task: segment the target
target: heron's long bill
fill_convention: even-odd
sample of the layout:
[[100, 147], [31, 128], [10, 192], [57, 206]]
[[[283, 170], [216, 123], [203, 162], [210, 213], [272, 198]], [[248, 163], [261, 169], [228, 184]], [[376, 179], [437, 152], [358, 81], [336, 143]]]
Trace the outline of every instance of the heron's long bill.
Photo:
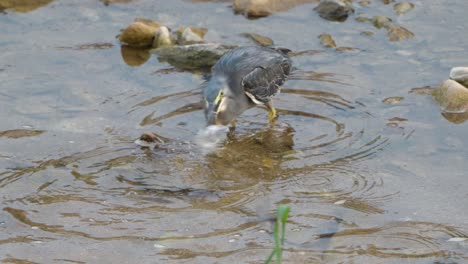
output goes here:
[[223, 91], [221, 90], [220, 90], [217, 95], [215, 99], [211, 102], [207, 100], [206, 103], [205, 101], [207, 107], [206, 112], [207, 121], [208, 125], [216, 125], [217, 123], [217, 115], [222, 101], [224, 97], [223, 95]]

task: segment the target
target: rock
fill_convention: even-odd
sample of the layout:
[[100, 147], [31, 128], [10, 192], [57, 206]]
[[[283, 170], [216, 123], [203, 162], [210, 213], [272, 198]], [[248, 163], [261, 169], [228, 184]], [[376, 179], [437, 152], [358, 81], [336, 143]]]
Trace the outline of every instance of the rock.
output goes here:
[[382, 100], [383, 103], [388, 104], [396, 104], [402, 101], [403, 99], [404, 101], [404, 97], [400, 97], [398, 96], [396, 97], [389, 97]]
[[348, 18], [349, 14], [354, 13], [354, 9], [351, 7], [347, 6], [341, 2], [340, 1], [324, 0], [326, 1], [321, 1], [319, 5], [313, 9], [319, 13], [320, 17], [321, 17], [327, 20], [334, 21], [342, 22], [346, 20]]
[[196, 69], [208, 69], [214, 65], [219, 59], [223, 55], [227, 52], [236, 47], [237, 46], [232, 46], [217, 44], [209, 43], [211, 44], [197, 44], [181, 46], [176, 46], [164, 47], [151, 50], [151, 52], [157, 55], [159, 60], [168, 62], [170, 64], [176, 67], [183, 69], [195, 70]]
[[442, 111], [448, 113], [463, 113], [468, 111], [468, 89], [459, 83], [453, 80], [447, 80], [439, 86], [433, 93], [434, 99], [438, 102], [440, 106]]
[[356, 52], [361, 50], [359, 48], [349, 47], [338, 47], [337, 46], [336, 51], [341, 52]]
[[393, 122], [401, 122], [408, 121], [408, 119], [399, 117], [395, 117], [388, 119], [388, 121]]
[[405, 40], [409, 39], [414, 37], [414, 33], [403, 27], [396, 25], [386, 25], [385, 27], [387, 30], [387, 34], [390, 41], [393, 42]]
[[140, 137], [139, 139], [135, 140], [135, 142], [134, 143], [140, 146], [145, 147], [153, 148], [155, 147], [157, 143], [162, 143], [166, 142], [159, 136], [152, 132], [144, 132]]
[[242, 36], [249, 38], [256, 42], [258, 44], [262, 46], [270, 46], [274, 44], [272, 39], [268, 37], [264, 36], [254, 33], [243, 33]]
[[360, 33], [361, 35], [366, 36], [373, 36], [375, 33], [371, 31], [364, 31]]
[[386, 4], [386, 5], [391, 3], [395, 1], [393, 0], [382, 0], [383, 3]]
[[203, 28], [192, 27], [188, 26], [190, 27], [183, 27], [179, 28], [176, 32], [177, 38], [177, 43], [180, 45], [186, 45], [199, 43], [203, 43], [204, 41], [204, 37], [208, 30], [209, 29]]
[[389, 24], [392, 20], [390, 18], [383, 16], [374, 16], [371, 21], [375, 27], [379, 29], [383, 27], [388, 26]]
[[401, 15], [408, 12], [412, 9], [414, 8], [414, 4], [407, 2], [402, 2], [394, 5], [393, 8], [398, 15]]
[[139, 22], [144, 24], [150, 27], [152, 27], [156, 29], [160, 27], [161, 26], [162, 26], [161, 24], [157, 22], [150, 19], [144, 18], [136, 18], [135, 17], [134, 22]]
[[141, 22], [135, 22], [130, 24], [127, 28], [123, 30], [121, 34], [116, 37], [122, 42], [122, 43], [132, 47], [149, 47], [152, 45], [155, 34], [158, 28], [153, 27]]
[[330, 34], [322, 33], [324, 34], [319, 35], [321, 45], [328, 48], [336, 48], [336, 46], [337, 46], [335, 42]]
[[458, 82], [466, 87], [468, 87], [468, 67], [455, 67], [451, 69], [450, 74], [450, 79], [454, 80]]
[[364, 15], [360, 14], [355, 18], [355, 21], [363, 23], [366, 22], [371, 22], [374, 20], [371, 18], [365, 17]]
[[37, 9], [48, 4], [52, 2], [54, 0], [20, 0], [22, 1], [16, 0], [0, 0], [0, 10], [10, 9], [16, 12], [26, 13]]
[[318, 0], [265, 0], [234, 0], [233, 6], [232, 6], [235, 13], [240, 13], [250, 18], [260, 17], [264, 17], [270, 15], [274, 13], [288, 10], [298, 5], [306, 3], [318, 2]]
[[125, 63], [130, 66], [139, 66], [145, 63], [151, 56], [150, 52], [149, 54], [149, 49], [130, 47], [131, 46], [122, 45], [121, 48], [121, 55]]
[[435, 88], [429, 86], [425, 86], [423, 87], [419, 87], [413, 88], [408, 92], [412, 94], [423, 95], [432, 95], [435, 89]]
[[37, 130], [19, 129], [12, 129], [14, 130], [0, 131], [0, 137], [6, 137], [14, 139], [25, 137], [30, 137], [39, 135], [45, 132], [44, 130]]
[[173, 46], [175, 43], [174, 39], [171, 34], [168, 28], [164, 26], [160, 26], [162, 27], [157, 28], [156, 33], [155, 31], [154, 38], [152, 44], [152, 48], [156, 48], [169, 46]]
[[359, 1], [358, 4], [362, 6], [369, 6], [371, 3], [371, 1], [367, 0], [361, 0], [363, 1]]

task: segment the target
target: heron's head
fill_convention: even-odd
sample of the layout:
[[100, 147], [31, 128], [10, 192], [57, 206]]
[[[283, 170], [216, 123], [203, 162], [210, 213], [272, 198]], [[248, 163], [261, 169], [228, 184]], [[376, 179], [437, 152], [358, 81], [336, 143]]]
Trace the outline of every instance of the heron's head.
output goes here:
[[208, 82], [204, 88], [203, 92], [204, 98], [204, 107], [206, 119], [208, 125], [222, 125], [226, 126], [236, 119], [237, 116], [241, 113], [239, 105], [239, 101], [238, 96], [235, 95], [226, 82], [222, 79], [213, 79]]

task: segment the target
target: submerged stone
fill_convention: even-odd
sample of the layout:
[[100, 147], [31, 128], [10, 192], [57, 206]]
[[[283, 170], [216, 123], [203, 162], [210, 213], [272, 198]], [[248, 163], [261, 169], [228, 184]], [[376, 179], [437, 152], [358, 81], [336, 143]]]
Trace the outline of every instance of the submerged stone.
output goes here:
[[247, 17], [252, 18], [269, 16], [270, 15], [277, 12], [286, 11], [300, 4], [318, 2], [318, 0], [287, 0], [289, 1], [281, 0], [234, 0], [232, 7], [234, 12], [243, 14]]
[[354, 13], [354, 9], [344, 4], [344, 3], [340, 1], [324, 0], [326, 1], [321, 1], [319, 5], [313, 9], [321, 16], [319, 17], [321, 17], [327, 20], [334, 21], [342, 22], [344, 21], [348, 18], [349, 14]]
[[446, 80], [433, 92], [433, 96], [440, 106], [442, 111], [448, 113], [463, 113], [468, 111], [468, 89], [459, 83], [453, 80]]
[[358, 2], [359, 5], [364, 6], [369, 6], [371, 3], [371, 1], [367, 0], [362, 0]]
[[366, 36], [373, 36], [375, 33], [371, 31], [364, 31], [360, 33], [361, 35]]
[[335, 42], [330, 34], [322, 33], [324, 34], [319, 35], [320, 42], [322, 46], [329, 48], [336, 48], [336, 46], [337, 46]]
[[414, 37], [414, 33], [403, 27], [396, 25], [388, 25], [384, 27], [387, 29], [387, 34], [390, 41], [393, 42], [405, 40], [410, 39]]
[[375, 27], [380, 29], [381, 28], [389, 24], [392, 20], [390, 18], [383, 16], [375, 16], [372, 18], [372, 22]]
[[429, 86], [425, 86], [423, 87], [419, 87], [413, 88], [408, 92], [410, 93], [420, 95], [432, 95], [435, 89], [435, 88]]
[[14, 130], [0, 131], [0, 137], [6, 137], [14, 139], [25, 137], [30, 137], [39, 135], [45, 132], [44, 130], [38, 130], [20, 129], [12, 129]]
[[268, 37], [260, 35], [261, 34], [251, 33], [243, 33], [242, 35], [253, 40], [254, 41], [258, 44], [262, 46], [270, 46], [274, 44], [272, 39]]
[[365, 17], [363, 14], [359, 14], [355, 19], [355, 21], [363, 23], [366, 22], [372, 22], [372, 18]]
[[356, 52], [361, 50], [359, 48], [351, 47], [338, 47], [337, 46], [336, 51], [343, 52]]
[[397, 96], [395, 97], [389, 97], [382, 100], [383, 103], [388, 104], [395, 104], [400, 102], [405, 99], [404, 98], [404, 97]]
[[157, 55], [159, 60], [165, 61], [174, 66], [179, 68], [192, 70], [197, 69], [211, 68], [219, 59], [223, 55], [227, 52], [236, 47], [237, 46], [232, 46], [210, 43], [208, 44], [197, 44], [181, 46], [172, 46], [159, 48], [151, 50], [151, 52]]
[[395, 4], [393, 7], [394, 11], [399, 15], [409, 12], [410, 10], [414, 8], [414, 4], [407, 2], [402, 2]]

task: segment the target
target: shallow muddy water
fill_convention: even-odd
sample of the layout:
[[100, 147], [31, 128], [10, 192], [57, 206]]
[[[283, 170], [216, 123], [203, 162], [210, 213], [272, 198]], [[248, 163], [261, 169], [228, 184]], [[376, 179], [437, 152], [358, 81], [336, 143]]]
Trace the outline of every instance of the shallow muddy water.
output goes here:
[[[277, 204], [291, 206], [283, 257], [283, 263], [468, 263], [468, 157], [468, 123], [441, 115], [439, 107], [429, 95], [412, 92], [413, 88], [438, 85], [447, 78], [451, 67], [468, 66], [467, 1], [411, 1], [416, 7], [406, 14], [397, 16], [391, 6], [376, 0], [366, 7], [355, 4], [356, 13], [342, 24], [322, 20], [313, 10], [316, 4], [305, 4], [261, 19], [251, 20], [233, 13], [229, 1], [161, 1], [139, 0], [108, 4], [96, 0], [36, 1], [40, 6], [14, 7], [1, 0], [0, 30], [0, 262], [9, 263], [263, 263], [273, 248], [272, 221]], [[296, 74], [285, 83], [282, 93], [274, 99], [280, 118], [272, 126], [268, 122], [266, 109], [259, 107], [245, 112], [238, 121], [236, 131], [216, 154], [206, 155], [193, 141], [205, 123], [199, 101], [203, 74], [178, 70], [145, 52], [122, 48], [114, 37], [136, 17], [150, 18], [174, 28], [189, 25], [208, 28], [207, 41], [235, 45], [254, 45], [243, 33], [255, 33], [270, 37], [276, 45], [296, 51], [314, 50], [293, 57]], [[416, 37], [402, 42], [389, 42], [384, 30], [353, 20], [359, 12], [368, 17], [384, 15], [413, 32]], [[167, 140], [153, 150], [138, 147], [132, 142], [146, 131], [152, 131]], [[350, 51], [340, 52], [322, 47], [318, 36], [323, 33], [331, 34], [338, 46], [358, 48]], [[371, 30], [375, 35], [360, 34]]]

